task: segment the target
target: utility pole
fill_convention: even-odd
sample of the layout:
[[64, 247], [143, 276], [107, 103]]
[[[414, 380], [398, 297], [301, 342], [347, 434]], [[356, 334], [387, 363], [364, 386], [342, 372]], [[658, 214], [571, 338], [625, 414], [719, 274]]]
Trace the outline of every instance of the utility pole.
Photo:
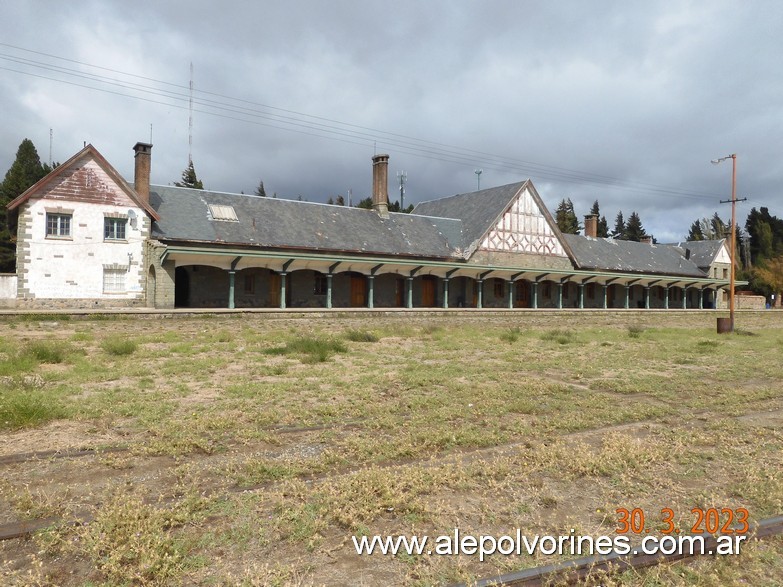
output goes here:
[[728, 159], [732, 159], [732, 177], [731, 200], [721, 200], [720, 203], [732, 203], [731, 226], [731, 247], [730, 256], [731, 260], [730, 281], [730, 290], [729, 294], [730, 304], [730, 332], [734, 333], [735, 321], [734, 313], [735, 311], [735, 292], [736, 240], [736, 203], [739, 201], [746, 201], [748, 198], [736, 199], [736, 172], [737, 154], [733, 154], [710, 161], [714, 164], [718, 164]]
[[400, 172], [397, 172], [397, 176], [399, 180], [400, 188], [399, 186], [400, 192], [400, 212], [404, 212], [404, 203], [405, 183], [407, 179], [407, 174], [404, 170]]
[[480, 191], [480, 177], [483, 172], [483, 169], [477, 169], [473, 172], [476, 174], [477, 178], [477, 191]]

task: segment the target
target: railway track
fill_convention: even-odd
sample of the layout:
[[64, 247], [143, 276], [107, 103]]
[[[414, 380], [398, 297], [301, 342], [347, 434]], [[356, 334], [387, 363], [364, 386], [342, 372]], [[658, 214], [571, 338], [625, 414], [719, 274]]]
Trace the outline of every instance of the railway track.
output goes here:
[[[512, 573], [482, 579], [469, 585], [477, 587], [534, 587], [557, 583], [574, 584], [592, 578], [598, 578], [632, 569], [637, 570], [688, 559], [703, 555], [675, 553], [670, 555], [658, 554], [619, 555], [615, 554], [603, 556], [590, 556], [554, 564], [527, 569]], [[783, 535], [783, 515], [763, 520], [751, 526], [748, 535], [749, 539], [760, 540]], [[707, 535], [705, 539], [705, 550], [715, 550], [717, 543], [717, 536]], [[467, 587], [466, 584], [458, 584], [451, 587]]]

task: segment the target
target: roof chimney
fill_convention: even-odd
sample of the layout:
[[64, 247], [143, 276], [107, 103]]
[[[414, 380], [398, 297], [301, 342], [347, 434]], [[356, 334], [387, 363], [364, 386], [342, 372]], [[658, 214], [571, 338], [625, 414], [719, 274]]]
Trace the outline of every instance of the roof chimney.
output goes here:
[[137, 142], [134, 147], [135, 155], [135, 164], [134, 187], [141, 201], [146, 204], [149, 204], [150, 192], [151, 149], [153, 145], [146, 143]]
[[598, 226], [598, 215], [594, 214], [585, 214], [584, 229], [584, 236], [589, 237], [597, 238]]
[[388, 163], [389, 155], [383, 154], [373, 156], [373, 192], [372, 194], [373, 208], [382, 218], [389, 218], [388, 207]]

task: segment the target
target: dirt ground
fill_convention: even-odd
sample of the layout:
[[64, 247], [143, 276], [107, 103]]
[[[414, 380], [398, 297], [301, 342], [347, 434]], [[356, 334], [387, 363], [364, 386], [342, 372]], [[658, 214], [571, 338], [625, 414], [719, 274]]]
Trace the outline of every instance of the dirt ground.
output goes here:
[[[30, 411], [42, 420], [0, 429], [0, 534], [43, 520], [40, 532], [0, 541], [0, 576], [6, 584], [81, 585], [444, 585], [556, 562], [557, 556], [494, 556], [481, 563], [471, 556], [357, 555], [350, 536], [468, 533], [499, 536], [520, 528], [524, 534], [616, 534], [618, 508], [642, 508], [659, 526], [661, 509], [672, 507], [684, 528], [692, 524], [692, 508], [748, 508], [753, 522], [783, 513], [783, 365], [783, 312], [738, 313], [738, 334], [716, 335], [714, 312], [678, 312], [425, 314], [312, 316], [254, 315], [21, 319], [9, 316], [0, 322], [1, 401], [36, 398]], [[772, 584], [783, 576], [783, 544], [777, 539], [750, 545], [741, 557], [706, 558], [601, 580], [606, 583], [664, 585]], [[39, 342], [64, 353], [60, 359], [26, 359]], [[117, 342], [134, 341], [131, 352], [112, 350]], [[318, 347], [314, 351], [293, 346], [304, 338]]]

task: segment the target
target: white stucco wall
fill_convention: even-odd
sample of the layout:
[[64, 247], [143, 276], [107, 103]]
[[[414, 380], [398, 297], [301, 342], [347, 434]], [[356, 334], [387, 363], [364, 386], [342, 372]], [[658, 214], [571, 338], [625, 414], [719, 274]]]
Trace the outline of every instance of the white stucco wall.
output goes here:
[[[28, 235], [26, 251], [29, 261], [24, 264], [24, 292], [20, 292], [20, 297], [26, 297], [25, 292], [36, 298], [75, 299], [130, 299], [142, 297], [144, 290], [144, 274], [142, 270], [143, 234], [147, 232], [149, 221], [145, 212], [128, 199], [126, 205], [115, 205], [41, 198], [32, 199], [25, 204], [26, 230]], [[71, 238], [46, 238], [46, 214], [59, 210], [72, 211]], [[104, 219], [107, 212], [128, 216], [125, 241], [104, 241]], [[121, 293], [104, 293], [103, 288], [104, 266], [118, 266], [125, 269], [125, 291]]]
[[0, 299], [6, 300], [9, 299], [15, 299], [17, 295], [17, 278], [16, 274], [0, 274]]

